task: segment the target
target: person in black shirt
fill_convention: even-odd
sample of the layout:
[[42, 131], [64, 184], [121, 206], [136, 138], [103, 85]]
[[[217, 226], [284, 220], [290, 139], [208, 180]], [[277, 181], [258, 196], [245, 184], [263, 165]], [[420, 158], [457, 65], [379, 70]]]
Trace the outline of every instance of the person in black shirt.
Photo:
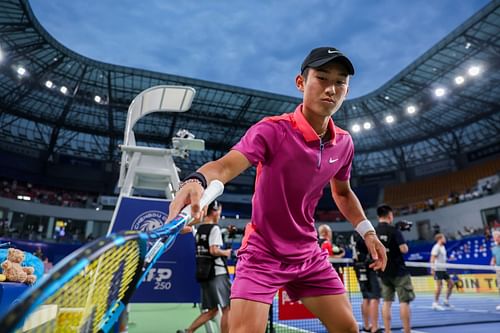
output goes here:
[[221, 213], [221, 206], [216, 200], [208, 206], [207, 213], [203, 223], [198, 227], [195, 237], [196, 243], [196, 276], [201, 288], [201, 304], [203, 311], [192, 323], [189, 328], [182, 330], [178, 330], [177, 333], [192, 333], [207, 322], [216, 316], [220, 305], [222, 312], [220, 332], [225, 333], [229, 332], [228, 324], [228, 320], [230, 300], [230, 290], [231, 286], [225, 258], [231, 256], [231, 249], [221, 249], [223, 242], [221, 231], [218, 223]]
[[400, 230], [393, 225], [393, 211], [391, 207], [387, 205], [382, 205], [377, 208], [377, 215], [379, 220], [379, 224], [376, 228], [377, 235], [386, 248], [388, 261], [385, 271], [380, 272], [380, 277], [382, 289], [382, 296], [384, 300], [382, 311], [383, 321], [384, 319], [385, 332], [391, 332], [391, 307], [394, 300], [394, 294], [397, 293], [400, 304], [400, 317], [403, 324], [404, 333], [411, 333], [410, 322], [410, 308], [409, 303], [414, 300], [415, 296], [411, 280], [410, 275], [405, 265], [403, 255], [408, 252], [408, 247], [404, 238]]

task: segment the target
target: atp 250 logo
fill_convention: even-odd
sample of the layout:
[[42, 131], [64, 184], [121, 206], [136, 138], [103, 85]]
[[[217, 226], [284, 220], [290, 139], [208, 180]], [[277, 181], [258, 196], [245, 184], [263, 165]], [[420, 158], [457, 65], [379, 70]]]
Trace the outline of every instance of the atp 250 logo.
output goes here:
[[170, 268], [164, 268], [159, 267], [157, 268], [153, 267], [146, 276], [144, 281], [147, 283], [154, 282], [153, 290], [169, 290], [172, 288], [172, 284], [171, 280], [173, 272]]

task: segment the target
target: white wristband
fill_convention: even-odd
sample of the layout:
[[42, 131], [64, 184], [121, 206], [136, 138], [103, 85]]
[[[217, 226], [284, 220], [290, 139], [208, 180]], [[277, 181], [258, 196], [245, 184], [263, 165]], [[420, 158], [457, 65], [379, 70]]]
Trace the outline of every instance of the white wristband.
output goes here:
[[364, 237], [366, 233], [371, 231], [375, 232], [375, 230], [373, 226], [369, 220], [362, 220], [355, 228], [355, 229], [361, 236], [364, 240]]

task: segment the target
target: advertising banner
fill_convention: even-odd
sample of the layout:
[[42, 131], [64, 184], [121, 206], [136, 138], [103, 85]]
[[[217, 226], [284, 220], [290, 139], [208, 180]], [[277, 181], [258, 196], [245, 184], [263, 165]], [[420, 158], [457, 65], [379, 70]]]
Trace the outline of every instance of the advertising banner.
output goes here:
[[[132, 297], [132, 302], [139, 303], [162, 303], [166, 302], [179, 303], [185, 303], [199, 302], [200, 296], [200, 288], [195, 279], [195, 240], [191, 233], [178, 236], [173, 246], [162, 255], [146, 277], [142, 284]], [[118, 204], [114, 214], [110, 232], [115, 232], [125, 230], [138, 230], [146, 232], [163, 225], [167, 219], [169, 202], [163, 199], [132, 197], [123, 196], [118, 199]]]

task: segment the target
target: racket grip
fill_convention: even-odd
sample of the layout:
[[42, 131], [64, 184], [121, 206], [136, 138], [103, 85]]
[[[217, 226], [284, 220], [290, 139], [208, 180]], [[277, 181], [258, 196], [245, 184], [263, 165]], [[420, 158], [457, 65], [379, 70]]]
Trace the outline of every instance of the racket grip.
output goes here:
[[[203, 208], [208, 205], [224, 192], [224, 185], [221, 181], [217, 180], [212, 180], [208, 186], [205, 190], [200, 201], [200, 207]], [[187, 205], [180, 213], [186, 216], [187, 220], [191, 220], [192, 216], [191, 215], [191, 205]]]

